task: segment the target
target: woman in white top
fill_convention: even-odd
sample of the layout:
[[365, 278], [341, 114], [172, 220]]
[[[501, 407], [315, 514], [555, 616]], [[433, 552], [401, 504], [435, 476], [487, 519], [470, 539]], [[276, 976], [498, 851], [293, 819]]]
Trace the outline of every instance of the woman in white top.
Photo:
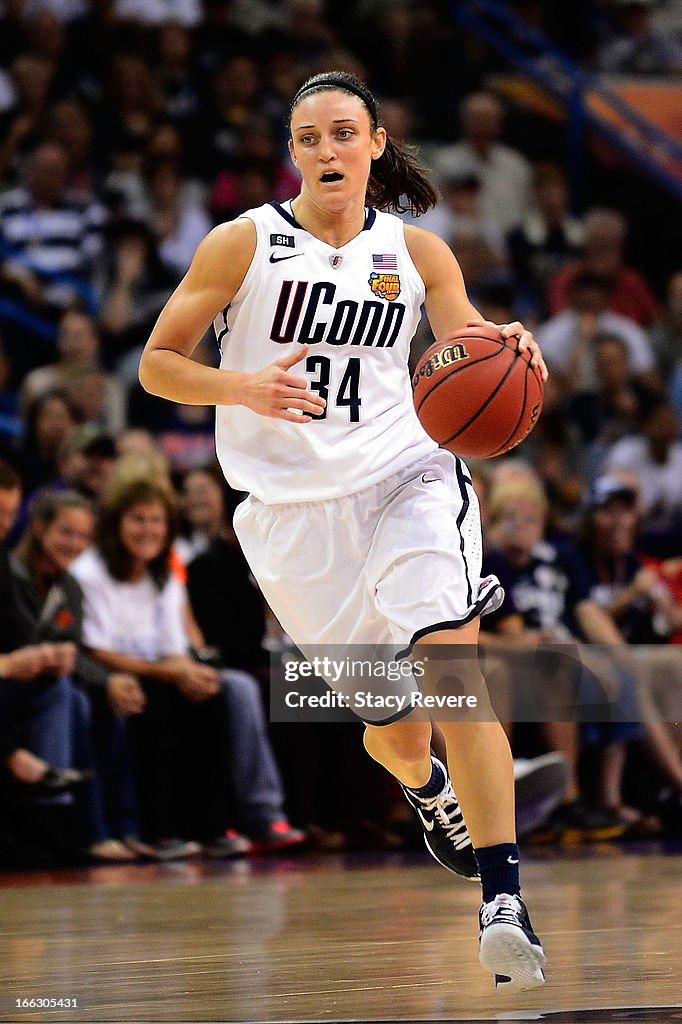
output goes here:
[[[481, 612], [500, 599], [497, 580], [480, 580], [480, 518], [467, 467], [428, 438], [414, 412], [406, 360], [423, 303], [436, 338], [481, 317], [468, 300], [458, 263], [444, 241], [415, 226], [405, 226], [385, 209], [425, 212], [438, 197], [416, 161], [389, 138], [380, 123], [374, 99], [364, 83], [344, 72], [330, 72], [306, 81], [291, 102], [289, 152], [302, 177], [301, 193], [287, 204], [269, 204], [214, 229], [200, 245], [188, 273], [162, 312], [141, 360], [140, 379], [145, 389], [176, 402], [217, 405], [217, 453], [231, 485], [250, 494], [235, 515], [234, 528], [265, 597], [286, 631], [307, 656], [353, 644], [381, 645], [394, 656], [439, 651], [421, 682], [434, 693], [453, 658], [471, 644], [471, 655], [456, 662], [466, 692], [486, 695], [474, 653]], [[512, 763], [508, 744], [498, 721], [440, 720], [468, 831], [444, 765], [430, 753], [431, 723], [415, 704], [420, 699], [416, 682], [403, 676], [385, 709], [366, 712], [365, 749], [397, 778], [423, 823], [427, 848], [446, 868], [482, 882], [480, 959], [500, 987], [531, 988], [544, 983], [544, 955], [519, 895], [518, 856], [514, 830]], [[189, 358], [212, 320], [223, 355], [220, 369], [198, 365]], [[517, 335], [543, 374], [547, 372], [533, 337], [518, 322], [502, 327], [505, 336]], [[352, 678], [333, 682], [348, 701], [357, 699]]]
[[[143, 831], [151, 842], [177, 833], [186, 823], [190, 805], [186, 799], [182, 813], [177, 796], [190, 778], [195, 784], [189, 830], [206, 843], [208, 856], [228, 856], [248, 852], [253, 847], [271, 849], [301, 843], [304, 835], [290, 826], [283, 812], [284, 797], [280, 775], [269, 741], [258, 684], [249, 674], [199, 663], [191, 657], [185, 611], [186, 589], [171, 569], [173, 509], [167, 490], [158, 484], [132, 478], [109, 491], [100, 514], [96, 545], [83, 553], [70, 568], [83, 590], [83, 643], [110, 672], [123, 672], [134, 676], [141, 713], [130, 720]], [[226, 827], [228, 795], [232, 788], [241, 835]], [[191, 845], [175, 840], [160, 846], [160, 856], [181, 856]]]

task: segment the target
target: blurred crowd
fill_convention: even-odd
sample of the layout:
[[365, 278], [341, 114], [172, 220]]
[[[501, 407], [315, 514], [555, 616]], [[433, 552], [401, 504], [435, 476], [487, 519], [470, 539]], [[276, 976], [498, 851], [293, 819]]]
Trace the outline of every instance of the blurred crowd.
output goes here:
[[[158, 314], [211, 226], [256, 205], [296, 195], [299, 179], [287, 155], [287, 102], [308, 74], [335, 67], [356, 72], [374, 88], [388, 133], [417, 145], [442, 194], [437, 206], [417, 221], [449, 243], [461, 263], [471, 300], [499, 324], [520, 318], [534, 329], [551, 371], [541, 422], [518, 450], [491, 465], [472, 466], [485, 516], [487, 568], [506, 584], [507, 602], [484, 632], [491, 674], [502, 680], [515, 669], [502, 647], [578, 642], [586, 666], [591, 645], [628, 645], [642, 653], [635, 663], [587, 672], [620, 693], [632, 721], [616, 723], [547, 722], [539, 729], [511, 728], [518, 709], [503, 709], [518, 754], [559, 753], [567, 767], [565, 792], [534, 837], [607, 838], [633, 831], [654, 835], [682, 829], [682, 736], [661, 680], [682, 680], [677, 646], [682, 638], [682, 266], [656, 246], [632, 245], [634, 205], [610, 202], [586, 180], [581, 212], [571, 202], [565, 150], [553, 127], [513, 110], [492, 87], [501, 59], [452, 24], [445, 2], [281, 0], [1, 0], [0, 5], [0, 597], [0, 799], [12, 808], [0, 858], [21, 865], [77, 849], [99, 860], [235, 855], [302, 844], [400, 846], [410, 829], [390, 781], [362, 756], [354, 727], [270, 726], [267, 721], [268, 652], [288, 643], [255, 589], [231, 530], [236, 501], [214, 463], [213, 411], [159, 401], [141, 391], [136, 374], [139, 355]], [[682, 69], [682, 20], [675, 4], [656, 0], [596, 0], [563, 6], [516, 0], [509, 7], [590, 69], [609, 74], [678, 79]], [[581, 681], [560, 659], [548, 667], [557, 688], [572, 694]], [[207, 334], [195, 357], [216, 364], [216, 341]], [[333, 749], [348, 767], [341, 781], [324, 764]], [[413, 347], [415, 361], [432, 339], [424, 322]]]

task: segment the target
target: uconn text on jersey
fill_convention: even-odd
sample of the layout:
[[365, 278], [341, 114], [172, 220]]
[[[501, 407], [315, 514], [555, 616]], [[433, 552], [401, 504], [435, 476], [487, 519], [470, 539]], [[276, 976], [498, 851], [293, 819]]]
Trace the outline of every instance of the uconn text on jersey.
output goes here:
[[348, 299], [335, 301], [337, 286], [329, 281], [308, 282], [287, 280], [282, 282], [270, 331], [270, 340], [280, 344], [317, 344], [367, 346], [391, 348], [398, 337], [407, 308], [402, 303], [368, 299], [363, 301]]

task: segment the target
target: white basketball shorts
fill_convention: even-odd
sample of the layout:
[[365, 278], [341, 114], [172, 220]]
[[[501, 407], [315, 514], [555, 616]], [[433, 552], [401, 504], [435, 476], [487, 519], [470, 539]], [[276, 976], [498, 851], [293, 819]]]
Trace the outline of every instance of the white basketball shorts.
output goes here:
[[[396, 658], [408, 656], [415, 641], [437, 630], [459, 627], [501, 603], [503, 592], [496, 577], [480, 579], [482, 548], [479, 507], [466, 464], [440, 448], [387, 479], [361, 491], [339, 498], [322, 501], [265, 505], [251, 495], [239, 505], [234, 517], [234, 529], [262, 593], [285, 631], [307, 656], [327, 646], [384, 645], [394, 651]], [[404, 683], [408, 693], [419, 689], [413, 679]], [[337, 682], [332, 688], [344, 692]]]

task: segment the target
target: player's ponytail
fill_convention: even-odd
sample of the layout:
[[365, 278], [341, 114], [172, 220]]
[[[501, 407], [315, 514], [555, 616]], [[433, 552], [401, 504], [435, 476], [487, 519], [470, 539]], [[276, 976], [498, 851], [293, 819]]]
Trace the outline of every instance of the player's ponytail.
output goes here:
[[386, 145], [383, 155], [373, 162], [367, 189], [367, 200], [369, 204], [381, 210], [391, 209], [400, 213], [408, 211], [415, 215], [424, 213], [438, 202], [439, 194], [427, 176], [426, 170], [407, 147], [402, 146], [387, 136]]
[[[419, 162], [411, 149], [396, 142], [387, 136], [386, 145], [383, 155], [373, 161], [367, 188], [367, 202], [380, 210], [394, 210], [400, 213], [408, 211], [416, 215], [424, 213], [440, 199], [438, 192], [428, 178], [426, 170]], [[345, 91], [360, 98], [368, 110], [373, 132], [380, 124], [376, 101], [365, 83], [352, 74], [342, 71], [332, 71], [314, 76], [306, 81], [295, 95], [290, 107], [289, 122], [294, 109], [304, 96], [326, 89], [333, 89]]]

